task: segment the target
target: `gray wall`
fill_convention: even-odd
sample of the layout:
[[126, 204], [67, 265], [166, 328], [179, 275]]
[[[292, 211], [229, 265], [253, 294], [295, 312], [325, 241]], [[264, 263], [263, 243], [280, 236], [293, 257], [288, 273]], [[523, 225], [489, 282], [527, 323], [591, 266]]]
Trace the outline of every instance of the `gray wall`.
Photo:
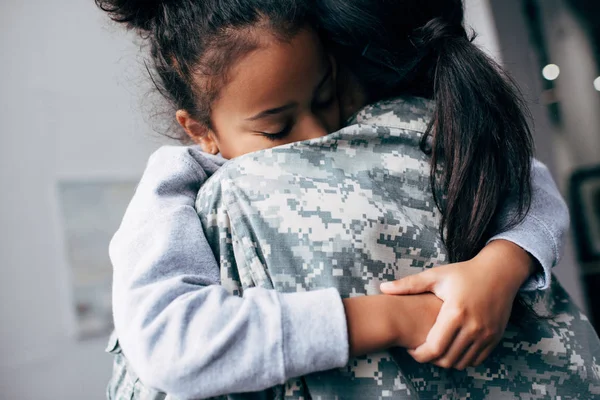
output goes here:
[[137, 178], [152, 150], [158, 147], [158, 142], [145, 123], [140, 111], [140, 97], [148, 88], [139, 83], [137, 48], [122, 31], [109, 27], [104, 16], [95, 7], [93, 1], [3, 0], [0, 15], [0, 151], [0, 304], [0, 398], [21, 400], [104, 399], [104, 388], [110, 374], [111, 358], [103, 354], [105, 338], [79, 342], [72, 337], [73, 323], [69, 286], [70, 275], [66, 262], [55, 187], [56, 181], [63, 178]]
[[554, 144], [558, 179], [562, 182], [566, 182], [572, 172], [581, 167], [597, 165], [600, 161], [600, 94], [593, 86], [593, 82], [600, 74], [597, 62], [594, 57], [593, 46], [588, 35], [564, 0], [546, 0], [539, 3], [544, 20], [544, 31], [547, 41], [550, 61], [560, 66], [562, 72], [556, 81], [556, 90], [563, 117], [563, 123], [554, 136]]
[[[591, 58], [591, 49], [587, 39], [562, 0], [548, 0], [538, 1], [544, 16], [545, 35], [549, 48], [550, 62], [557, 64], [561, 67], [561, 74], [556, 83], [556, 94], [560, 100], [564, 122], [561, 128], [551, 124], [546, 107], [540, 99], [542, 88], [542, 67], [539, 63], [535, 50], [528, 39], [526, 22], [522, 13], [522, 0], [489, 0], [494, 17], [504, 64], [522, 88], [531, 108], [535, 125], [534, 133], [537, 150], [537, 157], [549, 166], [564, 196], [567, 195], [569, 175], [579, 166], [600, 163], [600, 97], [593, 87], [592, 82], [598, 72]], [[581, 271], [575, 257], [572, 233], [569, 233], [562, 261], [554, 270], [555, 274], [571, 295], [577, 304], [587, 309], [581, 282]]]

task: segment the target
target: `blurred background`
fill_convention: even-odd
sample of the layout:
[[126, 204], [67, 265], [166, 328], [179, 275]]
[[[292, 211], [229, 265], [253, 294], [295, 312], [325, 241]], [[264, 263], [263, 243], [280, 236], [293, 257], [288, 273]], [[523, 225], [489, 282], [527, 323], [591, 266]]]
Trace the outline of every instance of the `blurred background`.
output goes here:
[[[103, 353], [110, 327], [110, 267], [107, 254], [108, 240], [116, 228], [151, 152], [169, 142], [154, 131], [159, 123], [160, 100], [154, 101], [140, 54], [140, 43], [135, 37], [110, 23], [91, 1], [3, 0], [0, 16], [0, 214], [0, 399], [102, 399], [111, 371], [112, 357]], [[598, 321], [600, 261], [600, 69], [600, 2], [596, 0], [467, 0], [468, 23], [479, 33], [478, 43], [499, 60], [519, 83], [531, 107], [534, 119], [537, 157], [548, 165], [572, 209], [573, 227], [562, 261], [554, 271], [578, 304]]]

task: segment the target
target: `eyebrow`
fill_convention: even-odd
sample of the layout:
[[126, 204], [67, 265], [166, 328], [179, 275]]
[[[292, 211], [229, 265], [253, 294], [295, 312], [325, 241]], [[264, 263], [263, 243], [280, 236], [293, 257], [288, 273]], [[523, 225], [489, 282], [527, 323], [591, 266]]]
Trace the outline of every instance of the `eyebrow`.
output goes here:
[[264, 118], [268, 116], [279, 114], [290, 109], [297, 107], [298, 104], [295, 101], [294, 103], [290, 103], [283, 106], [263, 111], [256, 115], [252, 117], [246, 119], [246, 120], [251, 121], [253, 121]]
[[[298, 102], [293, 102], [279, 107], [266, 110], [259, 113], [254, 116], [245, 119], [249, 121], [254, 121], [270, 116], [278, 114], [298, 106]], [[316, 87], [314, 91], [315, 94], [320, 90], [330, 77], [332, 73], [332, 66], [330, 65], [327, 71], [319, 83]]]

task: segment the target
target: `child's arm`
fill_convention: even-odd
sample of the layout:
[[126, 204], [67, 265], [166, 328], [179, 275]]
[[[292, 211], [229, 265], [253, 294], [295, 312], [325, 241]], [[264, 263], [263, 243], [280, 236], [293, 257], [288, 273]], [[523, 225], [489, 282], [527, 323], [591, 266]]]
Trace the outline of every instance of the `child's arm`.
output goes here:
[[432, 362], [440, 367], [463, 369], [471, 365], [477, 365], [484, 361], [500, 340], [505, 330], [514, 300], [519, 290], [529, 290], [546, 289], [550, 283], [552, 267], [558, 263], [569, 221], [568, 209], [545, 166], [536, 160], [533, 165], [532, 178], [532, 204], [529, 213], [519, 225], [503, 232], [502, 227], [513, 215], [514, 205], [508, 201], [502, 214], [497, 222], [501, 233], [491, 239], [487, 247], [472, 260], [429, 270], [382, 287], [383, 292], [390, 294], [404, 294], [432, 292], [445, 301], [436, 323], [428, 335], [426, 343], [411, 353], [418, 362]]
[[420, 294], [411, 296], [390, 296], [384, 295], [366, 296], [344, 299], [349, 334], [350, 350], [351, 356], [358, 356], [375, 352], [392, 347], [403, 347], [409, 349], [415, 348], [425, 342], [428, 333], [434, 324], [443, 302], [433, 294]]
[[514, 215], [515, 204], [508, 199], [502, 212], [496, 222], [498, 234], [491, 238], [488, 243], [498, 240], [507, 240], [517, 245], [531, 255], [538, 265], [534, 272], [520, 289], [524, 291], [543, 290], [549, 288], [551, 281], [552, 269], [560, 260], [570, 223], [568, 208], [559, 191], [547, 167], [534, 158], [532, 166], [532, 192], [531, 207], [527, 215], [520, 224], [507, 230], [506, 225]]
[[232, 295], [219, 285], [219, 269], [206, 239], [194, 207], [200, 185], [224, 162], [217, 158], [209, 158], [196, 148], [164, 147], [153, 155], [118, 231], [111, 242], [110, 253], [114, 269], [113, 306], [116, 331], [123, 350], [130, 364], [146, 385], [187, 398], [205, 397], [219, 387], [229, 386], [233, 393], [263, 389], [283, 382], [290, 377], [343, 366], [348, 361], [348, 337], [343, 304], [336, 290], [285, 295], [261, 289], [247, 290], [243, 299]]
[[[196, 148], [166, 147], [153, 155], [120, 227], [112, 241], [110, 251], [114, 269], [113, 308], [117, 335], [129, 364], [145, 385], [184, 398], [205, 398], [227, 393], [257, 391], [282, 383], [290, 378], [346, 365], [349, 356], [398, 345], [412, 346], [423, 342], [441, 305], [427, 297], [419, 304], [417, 295], [404, 303], [402, 296], [374, 296], [342, 300], [335, 289], [303, 293], [283, 294], [258, 288], [246, 290], [243, 298], [230, 295], [219, 283], [219, 268], [208, 244], [194, 206], [197, 193], [201, 185], [224, 161], [206, 156]], [[416, 318], [430, 321], [419, 332], [408, 328]], [[377, 310], [371, 309], [375, 301]]]

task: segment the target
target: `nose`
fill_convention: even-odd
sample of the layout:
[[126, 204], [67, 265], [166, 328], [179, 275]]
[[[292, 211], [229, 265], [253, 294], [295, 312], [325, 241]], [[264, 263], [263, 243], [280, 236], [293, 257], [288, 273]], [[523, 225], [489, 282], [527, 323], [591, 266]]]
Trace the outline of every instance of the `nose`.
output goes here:
[[307, 114], [300, 122], [300, 134], [302, 138], [301, 140], [307, 140], [321, 137], [326, 136], [329, 132], [326, 125], [326, 122], [322, 120], [317, 116], [313, 114]]

